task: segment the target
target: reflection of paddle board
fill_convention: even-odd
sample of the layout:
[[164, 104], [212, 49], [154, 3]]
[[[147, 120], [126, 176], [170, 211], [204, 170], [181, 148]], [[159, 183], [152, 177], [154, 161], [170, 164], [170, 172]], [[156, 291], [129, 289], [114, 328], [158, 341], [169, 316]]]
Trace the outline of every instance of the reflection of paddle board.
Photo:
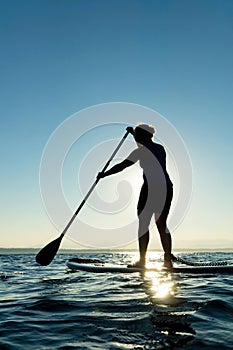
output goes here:
[[73, 259], [69, 259], [66, 264], [70, 269], [75, 270], [80, 270], [89, 272], [100, 273], [123, 273], [146, 272], [162, 272], [185, 273], [191, 274], [200, 273], [208, 274], [221, 273], [229, 273], [229, 274], [233, 273], [233, 265], [223, 266], [204, 266], [196, 267], [182, 266], [174, 267], [171, 269], [155, 267], [143, 268], [134, 267], [130, 268], [124, 265], [117, 265], [95, 261], [91, 262], [78, 262]]

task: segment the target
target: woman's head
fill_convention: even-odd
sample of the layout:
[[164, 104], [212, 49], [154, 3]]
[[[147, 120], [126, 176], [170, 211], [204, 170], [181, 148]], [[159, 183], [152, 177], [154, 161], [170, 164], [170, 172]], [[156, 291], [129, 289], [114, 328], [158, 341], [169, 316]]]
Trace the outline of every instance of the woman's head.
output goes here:
[[147, 142], [152, 140], [153, 136], [154, 136], [155, 130], [154, 126], [145, 124], [139, 124], [135, 127], [134, 132], [135, 130], [135, 138], [136, 142], [143, 144], [147, 143]]

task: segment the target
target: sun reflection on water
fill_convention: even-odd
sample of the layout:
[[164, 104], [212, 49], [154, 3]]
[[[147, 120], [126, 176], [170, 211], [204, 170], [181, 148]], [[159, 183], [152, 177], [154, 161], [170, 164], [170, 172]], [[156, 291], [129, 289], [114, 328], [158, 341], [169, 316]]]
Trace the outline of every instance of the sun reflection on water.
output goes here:
[[175, 284], [172, 278], [171, 274], [165, 274], [161, 275], [161, 273], [155, 272], [146, 272], [145, 275], [148, 285], [149, 289], [148, 290], [150, 293], [152, 298], [164, 300], [165, 302], [165, 299], [169, 299], [174, 296], [175, 292]]
[[[146, 269], [142, 274], [143, 278], [143, 282], [145, 289], [146, 293], [149, 297], [151, 303], [163, 306], [168, 305], [172, 305], [177, 304], [179, 298], [176, 297], [177, 289], [178, 285], [177, 284], [177, 280], [172, 273], [168, 271], [164, 272], [163, 269], [163, 254], [156, 252], [149, 252], [147, 256]], [[131, 254], [131, 261], [138, 261], [138, 254]]]
[[149, 254], [147, 262], [147, 269], [154, 268], [159, 270], [157, 271], [146, 270], [142, 275], [144, 289], [152, 309], [151, 318], [152, 324], [156, 326], [156, 331], [160, 332], [161, 336], [162, 337], [166, 336], [168, 341], [176, 342], [178, 344], [184, 345], [190, 341], [196, 334], [195, 330], [193, 329], [188, 321], [187, 314], [190, 313], [190, 310], [187, 311], [187, 300], [183, 297], [181, 292], [180, 277], [168, 270], [166, 272], [162, 270], [163, 263], [161, 254], [153, 252]]

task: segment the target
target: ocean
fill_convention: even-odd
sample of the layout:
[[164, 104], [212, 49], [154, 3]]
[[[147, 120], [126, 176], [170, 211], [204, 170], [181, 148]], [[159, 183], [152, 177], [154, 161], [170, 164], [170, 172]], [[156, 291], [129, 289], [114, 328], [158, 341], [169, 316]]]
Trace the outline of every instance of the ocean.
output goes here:
[[[233, 285], [232, 276], [227, 274], [203, 275], [193, 275], [165, 273], [138, 273], [128, 274], [118, 273], [112, 274], [106, 273], [70, 272], [66, 266], [66, 261], [70, 258], [77, 257], [99, 259], [108, 262], [126, 264], [134, 260], [137, 254], [133, 252], [89, 252], [58, 254], [50, 266], [43, 267], [35, 263], [35, 253], [17, 254], [9, 250], [8, 254], [0, 254], [0, 349], [18, 350], [23, 349], [86, 349], [90, 350], [145, 349], [222, 349], [233, 349]], [[232, 265], [233, 257], [231, 252], [182, 252], [176, 255], [191, 261], [227, 261]], [[148, 252], [148, 263], [162, 263], [162, 254], [157, 252]]]

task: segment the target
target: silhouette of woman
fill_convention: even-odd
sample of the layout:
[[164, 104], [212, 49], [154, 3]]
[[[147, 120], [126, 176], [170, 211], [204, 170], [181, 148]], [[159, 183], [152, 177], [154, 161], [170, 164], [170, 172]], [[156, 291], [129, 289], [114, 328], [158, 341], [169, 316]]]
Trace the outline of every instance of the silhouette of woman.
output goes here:
[[146, 124], [139, 124], [135, 129], [128, 127], [127, 129], [134, 137], [138, 147], [124, 160], [105, 172], [100, 172], [97, 176], [98, 179], [117, 173], [134, 164], [138, 161], [143, 170], [143, 179], [144, 181], [141, 189], [137, 207], [137, 211], [139, 223], [138, 230], [138, 237], [140, 257], [139, 261], [128, 266], [145, 267], [147, 249], [149, 241], [149, 226], [152, 216], [154, 215], [156, 224], [160, 235], [161, 242], [164, 252], [164, 266], [169, 268], [172, 267], [172, 259], [171, 250], [172, 246], [171, 235], [167, 226], [167, 220], [173, 196], [173, 186], [166, 169], [166, 153], [164, 147], [157, 143], [153, 142], [153, 136], [155, 132], [155, 128]]

